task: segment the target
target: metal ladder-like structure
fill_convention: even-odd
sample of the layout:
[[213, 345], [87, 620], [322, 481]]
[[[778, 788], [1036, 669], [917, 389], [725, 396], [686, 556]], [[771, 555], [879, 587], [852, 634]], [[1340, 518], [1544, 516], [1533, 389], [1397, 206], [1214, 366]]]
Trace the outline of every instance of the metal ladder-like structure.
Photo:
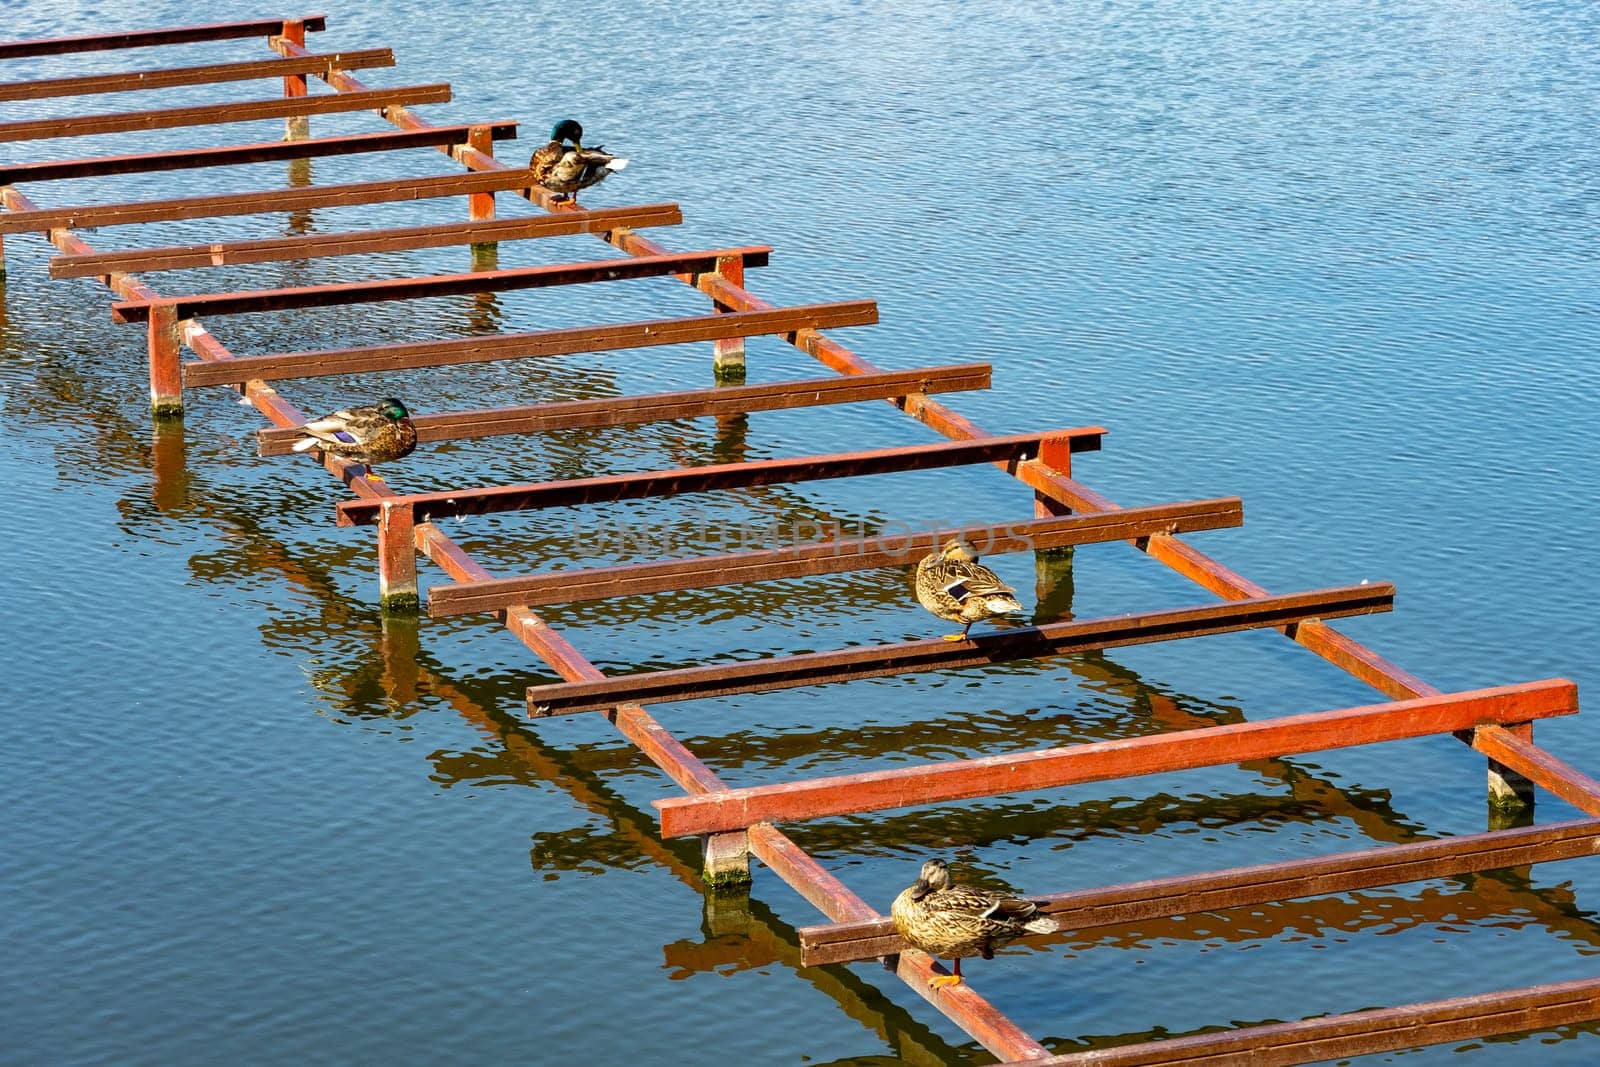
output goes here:
[[[704, 880], [713, 886], [747, 883], [753, 855], [816, 906], [830, 922], [801, 930], [800, 963], [814, 965], [884, 957], [913, 989], [1001, 1060], [1061, 1064], [1297, 1063], [1600, 1019], [1600, 978], [1054, 1056], [970, 986], [929, 989], [941, 965], [903, 943], [885, 918], [788, 837], [779, 824], [1450, 733], [1488, 757], [1491, 804], [1525, 808], [1540, 786], [1590, 815], [1586, 818], [1039, 897], [1065, 928], [1077, 930], [1594, 855], [1600, 844], [1600, 784], [1532, 743], [1535, 720], [1577, 712], [1576, 686], [1562, 678], [1445, 694], [1328, 626], [1329, 619], [1390, 610], [1394, 588], [1381, 583], [1275, 595], [1196, 550], [1176, 535], [1240, 525], [1243, 508], [1232, 497], [1123, 509], [1074, 479], [1072, 455], [1100, 448], [1099, 426], [996, 437], [931, 397], [990, 385], [986, 363], [884, 372], [821, 332], [876, 322], [876, 305], [867, 299], [776, 308], [745, 289], [745, 269], [766, 265], [765, 246], [673, 253], [637, 232], [682, 220], [675, 204], [588, 210], [552, 201], [527, 172], [494, 159], [494, 142], [515, 136], [515, 122], [431, 126], [409, 108], [450, 99], [447, 84], [369, 90], [351, 72], [394, 64], [391, 51], [310, 52], [305, 37], [326, 23], [314, 16], [0, 43], [0, 59], [263, 37], [276, 57], [232, 63], [0, 83], [0, 102], [282, 77], [283, 95], [243, 102], [0, 123], [0, 142], [285, 118], [285, 140], [202, 149], [0, 165], [0, 235], [42, 232], [63, 254], [49, 261], [52, 277], [100, 277], [117, 296], [115, 320], [146, 325], [152, 412], [162, 419], [181, 415], [185, 387], [233, 387], [273, 425], [258, 435], [263, 455], [285, 454], [305, 417], [271, 382], [711, 340], [718, 388], [425, 415], [415, 419], [422, 442], [885, 400], [948, 439], [944, 443], [428, 493], [403, 493], [334, 456], [319, 459], [354, 495], [337, 507], [339, 524], [377, 526], [379, 592], [389, 611], [417, 610], [419, 553], [452, 579], [427, 590], [428, 615], [492, 614], [565, 681], [528, 688], [530, 716], [598, 711], [684, 791], [658, 803], [661, 835], [702, 839]], [[607, 677], [535, 612], [543, 605], [891, 567], [926, 554], [954, 530], [861, 537], [703, 557], [515, 576], [492, 576], [438, 528], [437, 519], [977, 464], [995, 464], [1034, 491], [1034, 514], [962, 530], [988, 554], [1123, 541], [1187, 578], [1218, 598], [1169, 610], [1054, 623], [957, 642], [932, 639]], [[1376, 689], [1387, 699], [1367, 706], [1003, 755], [732, 789], [645, 708], [658, 703], [1063, 655], [1247, 629], [1273, 629]], [[671, 275], [710, 298], [706, 315], [367, 347], [236, 356], [201, 323], [230, 314], [509, 290]], [[522, 240], [590, 232], [625, 254], [579, 263], [301, 287], [163, 297], [138, 276], [168, 270]], [[41, 207], [18, 184], [410, 149], [442, 150], [465, 169], [459, 174], [101, 205]], [[457, 223], [95, 253], [72, 229], [443, 197], [467, 196], [467, 220]], [[741, 385], [745, 337], [779, 335], [834, 373], [821, 379]], [[310, 115], [373, 110], [390, 128], [351, 136], [311, 138]], [[547, 216], [495, 218], [495, 194], [529, 197]], [[310, 94], [310, 78], [333, 91]]]

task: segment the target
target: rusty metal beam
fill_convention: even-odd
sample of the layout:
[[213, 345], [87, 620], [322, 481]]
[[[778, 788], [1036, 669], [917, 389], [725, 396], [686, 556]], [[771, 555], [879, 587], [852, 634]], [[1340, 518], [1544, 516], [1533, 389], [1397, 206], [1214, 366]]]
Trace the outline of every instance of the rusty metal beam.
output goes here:
[[298, 22], [308, 31], [324, 31], [326, 16], [316, 15], [298, 19], [272, 19], [230, 22], [86, 35], [0, 42], [0, 59], [6, 59], [224, 40], [281, 35], [289, 22]]
[[[853, 378], [816, 379], [633, 396], [581, 400], [413, 416], [420, 443], [515, 434], [532, 434], [566, 429], [603, 427], [828, 405], [913, 395], [989, 388], [991, 369], [986, 363], [914, 369]], [[271, 428], [258, 431], [258, 453], [263, 456], [288, 455], [298, 437], [293, 431]]]
[[610, 677], [600, 681], [534, 686], [526, 691], [530, 713], [535, 716], [603, 709], [623, 700], [644, 704], [739, 694], [932, 670], [978, 667], [999, 662], [1052, 657], [1069, 653], [1294, 624], [1310, 618], [1360, 615], [1391, 610], [1395, 588], [1387, 583], [1373, 583], [1191, 607], [1052, 623], [1036, 627], [987, 633], [958, 642], [937, 638]]
[[[335, 137], [264, 142], [178, 151], [95, 157], [8, 165], [0, 164], [0, 183], [53, 180], [212, 167], [440, 146], [466, 144], [470, 132], [479, 125], [440, 126], [424, 131], [387, 131]], [[487, 123], [492, 139], [503, 140], [516, 138], [517, 122]], [[52, 277], [73, 276], [57, 274], [52, 268]], [[109, 253], [114, 256], [130, 253]], [[70, 261], [78, 257], [63, 257]]]
[[282, 189], [154, 201], [8, 212], [0, 215], [0, 234], [95, 226], [105, 226], [184, 219], [228, 216], [413, 200], [512, 189], [530, 180], [526, 170], [482, 174], [448, 175], [300, 188]]
[[391, 48], [378, 48], [335, 53], [311, 54], [304, 57], [280, 58], [221, 64], [86, 75], [19, 82], [0, 83], [0, 102], [155, 89], [312, 74], [325, 78], [331, 70], [350, 70], [394, 66], [395, 60]]
[[[683, 220], [677, 204], [653, 204], [640, 206], [590, 210], [561, 215], [462, 222], [215, 243], [55, 256], [49, 262], [51, 278], [106, 276], [113, 273], [135, 273], [382, 252], [604, 232], [610, 229], [675, 225]], [[428, 127], [426, 135], [438, 130], [462, 131], [461, 142], [470, 127]], [[313, 140], [274, 143], [292, 147], [318, 144]], [[409, 132], [358, 136], [414, 136]]]
[[[677, 253], [654, 257], [629, 257], [508, 269], [297, 287], [161, 298], [160, 304], [174, 306], [179, 319], [438, 297], [653, 277], [679, 273], [714, 272], [723, 257], [740, 257], [748, 267], [767, 266], [771, 250], [767, 245], [748, 247]], [[125, 301], [112, 304], [112, 320], [121, 323], [148, 321], [153, 301]]]
[[1500, 726], [1485, 726], [1473, 731], [1471, 744], [1473, 748], [1589, 815], [1600, 815], [1600, 782], [1569, 765], [1548, 751], [1514, 734]]
[[1021, 753], [815, 779], [655, 801], [666, 838], [731, 830], [759, 823], [811, 819], [1096, 782], [1452, 732], [1493, 723], [1518, 723], [1577, 712], [1577, 686], [1564, 678], [1543, 681], [1175, 733], [1091, 743]]
[[959, 532], [983, 554], [1043, 550], [1171, 532], [1232, 527], [1242, 524], [1242, 503], [1235, 497], [1132, 509], [1118, 514], [1045, 518], [828, 541], [763, 550], [609, 567], [561, 571], [471, 583], [432, 586], [428, 596], [428, 612], [435, 617], [499, 610], [514, 604], [537, 606], [900, 566], [915, 562]]
[[[1378, 887], [1600, 854], [1600, 820], [1580, 819], [1545, 826], [1525, 827], [1353, 851], [1327, 856], [1226, 869], [1031, 897], [1066, 930], [1074, 931]], [[848, 962], [897, 953], [908, 947], [887, 918], [800, 928], [803, 967]]]
[[128, 132], [362, 110], [379, 110], [394, 106], [447, 102], [452, 98], [449, 84], [437, 83], [346, 94], [272, 98], [240, 102], [18, 121], [0, 124], [0, 142], [7, 142]]
[[187, 363], [184, 368], [186, 386], [237, 384], [251, 380], [276, 380], [354, 374], [632, 348], [708, 340], [723, 337], [785, 333], [817, 323], [833, 327], [876, 323], [878, 309], [874, 301], [847, 301], [782, 308], [771, 312], [688, 317], [590, 327], [567, 328], [436, 341], [251, 356], [203, 364]]
[[1351, 1013], [1081, 1052], [1032, 1061], [1040, 1067], [1157, 1067], [1161, 1065], [1283, 1067], [1510, 1033], [1548, 1030], [1600, 1018], [1600, 979], [1585, 979]]
[[[1098, 426], [1053, 432], [994, 437], [977, 442], [947, 442], [854, 452], [814, 455], [525, 484], [413, 494], [403, 497], [416, 508], [418, 521], [461, 516], [656, 497], [690, 493], [919, 470], [992, 462], [1019, 462], [1038, 452], [1047, 439], [1061, 439], [1075, 450], [1096, 450], [1104, 430]], [[376, 521], [376, 510], [366, 501], [342, 501], [338, 506], [339, 526], [368, 525]]]

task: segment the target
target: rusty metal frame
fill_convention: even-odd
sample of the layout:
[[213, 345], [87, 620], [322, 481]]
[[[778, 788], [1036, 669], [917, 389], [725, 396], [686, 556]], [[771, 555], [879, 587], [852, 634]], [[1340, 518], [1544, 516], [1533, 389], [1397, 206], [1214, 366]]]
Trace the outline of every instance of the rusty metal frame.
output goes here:
[[[674, 203], [591, 210], [552, 215], [247, 240], [200, 245], [155, 247], [123, 251], [53, 256], [49, 263], [51, 278], [106, 276], [112, 273], [143, 273], [297, 259], [363, 254], [602, 232], [619, 227], [635, 228], [681, 224], [681, 211]], [[315, 141], [286, 141], [284, 145], [311, 144]], [[431, 129], [453, 131], [461, 127], [439, 127]]]
[[679, 273], [706, 273], [716, 271], [721, 260], [735, 257], [751, 268], [767, 266], [771, 250], [769, 246], [751, 246], [645, 257], [629, 257], [508, 269], [259, 290], [171, 297], [158, 301], [123, 301], [112, 304], [113, 322], [124, 323], [149, 321], [150, 309], [157, 303], [170, 306], [179, 319], [417, 299], [654, 277]]
[[452, 98], [449, 84], [435, 83], [347, 94], [273, 98], [228, 103], [7, 122], [0, 124], [0, 142], [9, 142], [118, 133], [321, 114], [383, 108], [413, 104], [448, 102]]
[[332, 70], [352, 70], [394, 66], [395, 60], [392, 48], [377, 48], [330, 53], [312, 53], [302, 57], [287, 57], [222, 64], [157, 69], [0, 83], [0, 102], [146, 90], [292, 76], [323, 75]]
[[254, 37], [272, 37], [287, 33], [292, 26], [298, 25], [303, 33], [325, 31], [326, 17], [321, 14], [294, 19], [275, 19], [242, 21], [30, 40], [0, 42], [0, 60], [8, 59], [226, 40]]
[[1111, 515], [1049, 517], [861, 538], [838, 538], [815, 543], [702, 557], [553, 572], [491, 581], [434, 585], [428, 592], [428, 612], [435, 617], [501, 610], [512, 605], [539, 606], [795, 578], [907, 565], [935, 550], [951, 536], [964, 536], [983, 556], [1010, 552], [1041, 551], [1169, 533], [1225, 528], [1243, 524], [1242, 503], [1235, 497], [1178, 504], [1149, 506]]
[[[337, 156], [406, 149], [416, 147], [455, 146], [467, 143], [472, 132], [484, 129], [484, 124], [435, 127], [425, 131], [387, 131], [334, 137], [285, 140], [172, 151], [0, 165], [0, 184], [105, 176]], [[487, 124], [491, 140], [515, 139], [518, 125], [515, 121]], [[62, 277], [52, 270], [52, 277]]]
[[[1254, 1062], [1292, 1063], [1600, 1017], [1600, 981], [1544, 986], [1297, 1023], [1281, 1024], [1056, 1058], [966, 985], [934, 993], [925, 985], [936, 966], [920, 952], [901, 952], [896, 967], [902, 980], [1002, 1059], [1071, 1063], [1200, 1063], [1248, 1053]], [[835, 922], [862, 922], [882, 917], [771, 824], [757, 823], [744, 832], [712, 834], [705, 850], [724, 864], [709, 874], [734, 874], [747, 849]], [[363, 468], [324, 456], [321, 463], [363, 500], [386, 499], [381, 567], [414, 565], [413, 545], [459, 583], [491, 582], [492, 576], [384, 484], [368, 479]], [[282, 56], [305, 58], [304, 32], [324, 28], [319, 17], [0, 44], [0, 58], [272, 34], [268, 44]], [[1508, 774], [1519, 770], [1590, 811], [1600, 806], [1600, 785], [1530, 742], [1531, 716], [1506, 723], [1471, 721], [1454, 729]], [[1282, 627], [1292, 639], [1398, 701], [1453, 699], [1318, 620]], [[603, 714], [692, 797], [730, 793], [716, 775], [637, 704], [623, 704]], [[187, 346], [209, 367], [238, 361], [246, 372], [265, 368], [234, 357], [195, 320], [179, 320], [169, 307], [150, 315], [153, 402], [178, 395], [177, 346]], [[1068, 449], [1043, 450], [1040, 461], [1012, 464], [1010, 473], [1035, 490], [1038, 514], [1104, 515], [1122, 510], [1072, 478]], [[1267, 591], [1166, 533], [1129, 537], [1131, 544], [1228, 601], [1262, 598]], [[500, 613], [509, 630], [562, 676], [577, 683], [604, 680], [598, 670], [525, 605], [510, 605]], [[778, 332], [844, 378], [883, 372], [817, 331], [834, 325], [821, 321]], [[777, 311], [744, 289], [741, 270], [684, 276], [728, 317]], [[890, 401], [955, 442], [990, 438], [989, 434], [923, 393]], [[258, 376], [230, 379], [253, 405], [278, 427], [298, 426], [305, 417]], [[0, 227], [0, 233], [41, 228], [68, 257], [93, 254], [66, 226], [91, 224], [57, 218], [46, 226]], [[592, 231], [633, 257], [669, 254], [627, 227]], [[470, 171], [504, 174], [508, 169], [485, 150], [487, 142], [446, 149]], [[107, 272], [102, 279], [125, 300], [159, 304], [161, 297], [128, 273]], [[1517, 854], [1523, 863], [1562, 857], [1571, 842], [1552, 838]], [[371, 91], [346, 71], [326, 69], [319, 76], [342, 96]], [[400, 130], [426, 130], [430, 127], [399, 104], [386, 106], [381, 115]], [[40, 211], [26, 196], [4, 186], [0, 204], [12, 214]], [[734, 330], [697, 338], [724, 341], [730, 359], [744, 333]], [[540, 189], [523, 193], [558, 216], [574, 209], [554, 204]], [[303, 76], [284, 80], [290, 102], [305, 90]]]
[[1489, 725], [1519, 724], [1578, 712], [1576, 686], [1563, 678], [1545, 681], [1221, 726], [1200, 731], [1158, 734], [1027, 752], [750, 787], [718, 794], [668, 798], [652, 802], [660, 812], [664, 837], [716, 833], [760, 823], [791, 821], [1067, 786], [1446, 733]]
[[[1327, 895], [1508, 867], [1600, 854], [1600, 819], [1586, 818], [1543, 826], [1524, 827], [1360, 850], [1331, 855], [1033, 896], [1042, 911], [1056, 918], [1064, 930], [1076, 931], [1320, 895]], [[904, 951], [908, 947], [889, 919], [800, 928], [803, 965], [811, 966], [867, 960]]]
[[[691, 493], [943, 468], [984, 463], [1022, 464], [1038, 456], [1045, 442], [1053, 438], [1067, 440], [1073, 450], [1098, 450], [1103, 427], [1085, 427], [1051, 433], [1019, 434], [967, 442], [945, 442], [862, 451], [721, 464], [527, 484], [407, 494], [400, 498], [416, 509], [420, 520], [679, 495]], [[337, 504], [339, 526], [373, 524], [378, 508], [373, 501], [357, 499]]]
[[236, 357], [230, 360], [190, 362], [182, 367], [185, 386], [236, 385], [247, 382], [357, 374], [635, 348], [736, 337], [789, 333], [815, 324], [833, 327], [874, 324], [878, 319], [875, 301], [860, 300], [787, 307], [739, 314], [694, 316], [591, 327], [563, 328], [432, 341]]
[[164, 200], [15, 211], [0, 216], [0, 234], [255, 214], [391, 202], [511, 190], [528, 181], [527, 171], [501, 171], [466, 175], [452, 174], [313, 187], [256, 191]]
[[[1037, 627], [988, 633], [955, 642], [938, 638], [613, 676], [597, 681], [531, 686], [526, 693], [531, 716], [603, 710], [621, 701], [645, 704], [708, 698], [927, 671], [979, 667], [991, 664], [1255, 629], [1291, 626], [1309, 619], [1347, 617], [1391, 610], [1395, 588], [1386, 582], [1180, 608], [1044, 624]], [[995, 774], [993, 793], [1007, 792], [1011, 763]], [[663, 807], [663, 833], [670, 833], [667, 817], [668, 807]], [[959, 761], [939, 767], [960, 767]]]
[[[988, 389], [992, 369], [986, 364], [966, 364], [860, 376], [850, 379], [826, 378], [588, 400], [580, 400], [412, 416], [420, 443], [503, 435], [540, 433], [564, 429], [606, 427], [691, 418], [724, 416], [881, 399], [896, 399], [916, 394]], [[258, 431], [258, 452], [264, 456], [289, 454], [300, 435], [294, 430], [271, 428]]]

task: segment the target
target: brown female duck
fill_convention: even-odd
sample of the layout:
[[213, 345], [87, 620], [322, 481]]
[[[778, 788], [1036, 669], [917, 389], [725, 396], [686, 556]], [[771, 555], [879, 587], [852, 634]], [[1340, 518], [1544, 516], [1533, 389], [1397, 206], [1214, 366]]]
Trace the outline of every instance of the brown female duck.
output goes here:
[[921, 605], [941, 619], [964, 623], [962, 633], [943, 635], [945, 640], [956, 641], [965, 639], [973, 623], [1022, 610], [1022, 605], [1014, 595], [1015, 590], [1003, 583], [993, 571], [977, 562], [979, 557], [964, 540], [957, 538], [947, 542], [940, 551], [931, 554], [918, 563], [914, 578], [914, 590]]
[[996, 948], [1025, 935], [1051, 933], [1060, 928], [1057, 921], [1040, 913], [1036, 903], [974, 886], [953, 884], [946, 861], [934, 858], [923, 865], [918, 880], [899, 895], [892, 904], [891, 915], [895, 928], [909, 944], [935, 957], [952, 960], [953, 974], [932, 978], [928, 984], [934, 988], [961, 983], [961, 957], [975, 954], [990, 960]]

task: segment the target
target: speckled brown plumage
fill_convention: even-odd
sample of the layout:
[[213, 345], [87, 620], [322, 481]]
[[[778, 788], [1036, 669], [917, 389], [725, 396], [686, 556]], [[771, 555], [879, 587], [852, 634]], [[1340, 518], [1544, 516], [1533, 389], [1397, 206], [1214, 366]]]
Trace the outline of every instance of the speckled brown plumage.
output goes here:
[[395, 460], [410, 454], [417, 445], [417, 432], [407, 409], [398, 399], [388, 398], [378, 403], [361, 407], [340, 410], [307, 423], [300, 429], [305, 436], [293, 446], [295, 451], [305, 451], [315, 448], [351, 461], [368, 465]]
[[993, 571], [979, 563], [977, 556], [966, 542], [958, 538], [947, 542], [940, 551], [931, 554], [918, 563], [914, 577], [914, 590], [921, 605], [941, 619], [965, 624], [960, 634], [945, 635], [948, 640], [964, 640], [973, 623], [1023, 610], [1013, 588], [1004, 584]]
[[991, 958], [995, 949], [1024, 935], [1052, 933], [1060, 927], [1055, 920], [1040, 914], [1036, 903], [974, 886], [953, 884], [946, 861], [935, 859], [924, 863], [917, 881], [901, 893], [892, 904], [891, 917], [898, 932], [912, 946], [936, 957], [953, 960], [953, 975], [934, 979], [930, 984], [938, 986], [961, 982], [960, 957], [974, 955]]
[[555, 193], [567, 195], [575, 203], [577, 191], [599, 183], [613, 171], [624, 169], [628, 161], [606, 152], [599, 146], [584, 148], [581, 143], [582, 127], [573, 120], [567, 119], [556, 124], [549, 142], [534, 151], [530, 159], [529, 167], [537, 184]]

